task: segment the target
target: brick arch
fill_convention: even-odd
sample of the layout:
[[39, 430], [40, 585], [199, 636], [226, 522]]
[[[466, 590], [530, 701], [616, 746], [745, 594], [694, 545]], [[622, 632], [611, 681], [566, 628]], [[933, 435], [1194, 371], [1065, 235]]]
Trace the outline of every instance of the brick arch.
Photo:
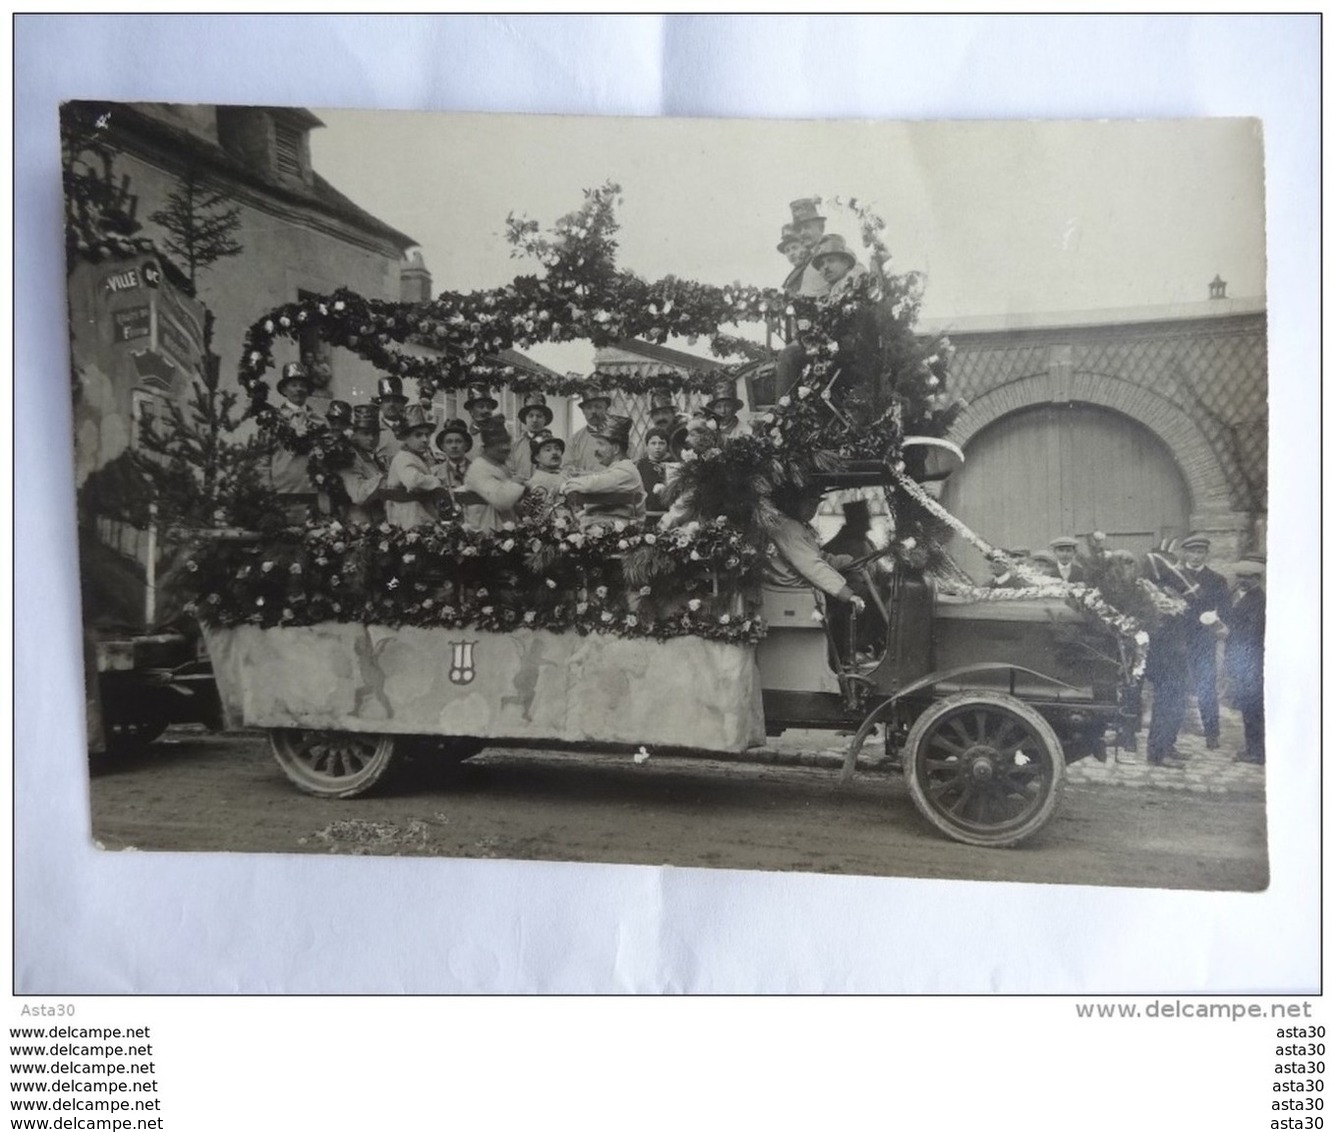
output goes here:
[[1142, 424], [1168, 447], [1182, 472], [1190, 492], [1193, 511], [1229, 506], [1230, 495], [1227, 479], [1209, 440], [1186, 412], [1153, 390], [1110, 375], [1089, 373], [1057, 374], [1049, 372], [1013, 380], [975, 397], [950, 430], [948, 437], [963, 448], [977, 433], [1003, 416], [1028, 408], [1052, 404], [1084, 403], [1114, 410]]

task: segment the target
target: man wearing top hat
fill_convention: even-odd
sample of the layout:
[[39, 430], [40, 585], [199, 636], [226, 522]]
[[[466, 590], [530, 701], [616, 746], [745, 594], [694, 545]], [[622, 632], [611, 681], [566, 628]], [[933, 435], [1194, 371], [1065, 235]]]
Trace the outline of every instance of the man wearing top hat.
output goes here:
[[[283, 422], [292, 428], [299, 439], [325, 426], [325, 422], [307, 403], [311, 388], [311, 381], [301, 363], [288, 363], [283, 368], [276, 388], [281, 397], [277, 410]], [[270, 470], [273, 487], [279, 495], [306, 495], [315, 491], [307, 473], [308, 454], [294, 452], [280, 445], [273, 453]], [[289, 521], [300, 521], [305, 517], [303, 504], [296, 504], [287, 508]]]
[[580, 408], [588, 423], [573, 434], [565, 452], [563, 468], [576, 475], [601, 471], [603, 466], [595, 453], [594, 433], [603, 427], [611, 406], [611, 397], [601, 390], [590, 389], [581, 397]]
[[1237, 756], [1237, 761], [1265, 764], [1264, 705], [1265, 563], [1259, 556], [1245, 559], [1235, 566], [1235, 596], [1226, 616], [1229, 634], [1225, 650], [1225, 671], [1229, 679], [1233, 700], [1243, 718], [1245, 747]]
[[385, 521], [385, 508], [381, 495], [386, 479], [387, 467], [380, 461], [377, 451], [380, 438], [380, 408], [374, 404], [364, 404], [351, 409], [351, 434], [353, 450], [352, 464], [337, 471], [348, 499], [346, 513], [340, 517], [345, 523], [370, 526]]
[[[824, 235], [825, 218], [819, 214], [816, 198], [802, 198], [789, 203], [794, 222], [784, 228], [785, 236], [790, 228], [802, 246], [803, 253], [791, 252], [785, 249], [785, 241], [781, 238], [780, 249], [794, 266], [794, 270], [785, 282], [784, 289], [790, 293], [805, 297], [819, 297], [828, 293], [829, 286], [813, 261], [814, 251]], [[800, 253], [803, 266], [798, 270], [795, 259]]]
[[739, 413], [743, 406], [743, 401], [737, 397], [736, 380], [725, 378], [716, 383], [712, 396], [706, 407], [717, 431], [717, 437], [720, 442], [752, 434], [749, 426], [741, 420]]
[[583, 530], [595, 525], [606, 525], [620, 521], [642, 521], [645, 517], [645, 491], [639, 471], [628, 456], [631, 422], [629, 417], [608, 415], [592, 435], [595, 454], [600, 466], [599, 472], [578, 475], [565, 481], [561, 489], [567, 497], [581, 496], [579, 518]]
[[777, 249], [788, 261], [790, 269], [783, 282], [782, 288], [786, 294], [795, 295], [800, 294], [810, 259], [811, 247], [800, 238], [795, 224], [784, 224]]
[[1085, 565], [1077, 558], [1078, 542], [1073, 536], [1064, 535], [1050, 540], [1049, 547], [1055, 564], [1047, 569], [1050, 576], [1072, 584], [1083, 583], [1088, 579]]
[[402, 429], [407, 400], [402, 391], [402, 381], [397, 376], [381, 377], [378, 382], [377, 395], [372, 400], [379, 408], [379, 427], [382, 441], [377, 453], [387, 468], [401, 446], [400, 433]]
[[481, 420], [478, 426], [481, 452], [471, 463], [464, 480], [465, 488], [481, 497], [483, 502], [474, 516], [466, 518], [470, 525], [484, 531], [496, 531], [506, 522], [514, 521], [516, 508], [526, 493], [526, 486], [514, 480], [507, 468], [513, 442], [503, 417], [491, 416]]
[[472, 386], [463, 407], [469, 413], [472, 423], [469, 431], [475, 436], [479, 436], [481, 423], [494, 415], [499, 406], [498, 401], [492, 396], [488, 387], [484, 386]]
[[[436, 523], [439, 519], [437, 496], [444, 488], [443, 482], [431, 472], [427, 459], [433, 425], [422, 405], [414, 404], [405, 408], [402, 431], [402, 445], [391, 461], [386, 479], [386, 518], [389, 523], [399, 528], [409, 528]], [[394, 498], [406, 494], [406, 499]]]
[[[658, 429], [670, 439], [673, 434], [687, 419], [678, 412], [674, 395], [667, 387], [657, 387], [650, 392], [649, 424], [647, 430]], [[634, 455], [637, 462], [648, 455], [647, 436]]]
[[331, 400], [326, 411], [325, 420], [328, 428], [332, 431], [350, 435], [353, 424], [353, 407], [347, 402], [339, 400]]
[[533, 392], [526, 395], [517, 415], [520, 428], [513, 445], [509, 465], [512, 476], [519, 482], [527, 482], [534, 470], [532, 447], [532, 441], [542, 433], [548, 432], [553, 419], [553, 413], [541, 392]]
[[1189, 584], [1184, 596], [1187, 602], [1187, 641], [1190, 689], [1195, 696], [1208, 749], [1218, 749], [1220, 731], [1217, 686], [1217, 645], [1220, 622], [1226, 619], [1231, 604], [1228, 585], [1223, 576], [1205, 565], [1211, 543], [1206, 535], [1194, 533], [1181, 543], [1183, 561], [1178, 569]]

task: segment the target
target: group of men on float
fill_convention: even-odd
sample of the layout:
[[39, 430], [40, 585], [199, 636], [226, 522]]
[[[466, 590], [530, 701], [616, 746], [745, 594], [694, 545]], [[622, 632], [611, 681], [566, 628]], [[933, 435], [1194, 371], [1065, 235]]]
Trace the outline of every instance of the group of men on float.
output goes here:
[[[554, 416], [542, 393], [527, 393], [517, 413], [519, 427], [513, 435], [489, 389], [474, 386], [463, 406], [470, 419], [453, 418], [437, 427], [429, 405], [410, 404], [397, 377], [380, 378], [377, 396], [362, 406], [333, 400], [323, 418], [310, 407], [311, 379], [302, 364], [285, 365], [278, 383], [280, 417], [300, 436], [322, 427], [343, 432], [353, 444], [352, 462], [337, 471], [347, 499], [341, 519], [356, 524], [388, 523], [405, 528], [434, 523], [455, 510], [472, 529], [493, 530], [514, 519], [522, 504], [526, 514], [564, 508], [584, 527], [608, 521], [660, 520], [667, 510], [665, 491], [685, 451], [750, 433], [740, 414], [743, 404], [731, 379], [721, 381], [704, 407], [689, 419], [681, 414], [670, 388], [653, 390], [644, 442], [636, 460], [631, 459], [632, 418], [611, 412], [612, 398], [603, 388], [591, 388], [579, 402], [587, 423], [566, 442], [549, 430]], [[271, 468], [278, 493], [307, 498], [314, 487], [307, 475], [307, 456], [280, 448]]]

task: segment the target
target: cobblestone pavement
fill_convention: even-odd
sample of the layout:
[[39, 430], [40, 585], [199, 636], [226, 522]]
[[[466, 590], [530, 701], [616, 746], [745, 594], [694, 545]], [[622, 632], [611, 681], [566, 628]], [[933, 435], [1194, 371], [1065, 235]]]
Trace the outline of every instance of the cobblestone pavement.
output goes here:
[[[1189, 707], [1188, 721], [1175, 747], [1187, 763], [1181, 770], [1147, 765], [1144, 754], [1145, 730], [1138, 737], [1138, 751], [1109, 752], [1105, 763], [1088, 757], [1067, 766], [1067, 778], [1069, 783], [1128, 789], [1154, 788], [1202, 795], [1264, 797], [1265, 788], [1265, 766], [1237, 762], [1234, 755], [1243, 748], [1241, 719], [1237, 712], [1221, 704], [1221, 744], [1218, 750], [1208, 751], [1193, 709]], [[791, 730], [768, 740], [768, 746], [747, 752], [747, 760], [826, 767], [841, 767], [852, 736], [826, 731]], [[859, 770], [888, 769], [881, 742], [869, 739], [858, 761]]]

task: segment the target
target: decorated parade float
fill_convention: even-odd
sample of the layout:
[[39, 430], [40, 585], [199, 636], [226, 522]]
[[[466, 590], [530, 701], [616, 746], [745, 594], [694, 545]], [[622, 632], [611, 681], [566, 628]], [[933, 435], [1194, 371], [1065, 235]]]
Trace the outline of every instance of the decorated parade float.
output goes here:
[[[920, 279], [891, 272], [878, 218], [855, 201], [831, 201], [857, 220], [870, 266], [825, 298], [805, 298], [774, 288], [705, 285], [671, 276], [649, 282], [616, 267], [616, 185], [603, 186], [546, 233], [533, 221], [510, 219], [509, 240], [537, 269], [498, 289], [441, 295], [420, 305], [369, 300], [344, 290], [268, 311], [248, 329], [238, 378], [263, 440], [302, 456], [326, 511], [297, 528], [245, 516], [224, 499], [207, 524], [196, 523], [183, 571], [230, 724], [268, 729], [277, 762], [301, 789], [346, 798], [375, 786], [405, 750], [462, 760], [490, 745], [597, 746], [739, 753], [792, 726], [855, 732], [843, 772], [852, 773], [870, 736], [885, 743], [880, 765], [902, 766], [917, 807], [939, 830], [973, 845], [1013, 845], [1042, 826], [1058, 803], [1066, 761], [1103, 753], [1111, 736], [1134, 734], [1147, 630], [1173, 601], [1095, 539], [1088, 548], [1091, 584], [1068, 586], [1013, 562], [1023, 589], [981, 589], [951, 563], [944, 547], [955, 536], [1000, 555], [941, 508], [930, 487], [963, 457], [941, 438], [963, 406], [949, 391], [950, 342], [915, 335]], [[416, 389], [425, 404], [437, 393], [482, 385], [524, 393], [632, 395], [665, 386], [687, 411], [722, 380], [748, 391], [749, 428], [727, 439], [697, 428], [667, 491], [668, 526], [621, 521], [582, 526], [558, 510], [528, 506], [498, 530], [476, 531], [448, 504], [440, 522], [408, 529], [340, 522], [340, 470], [352, 457], [348, 434], [337, 427], [295, 432], [269, 398], [275, 342], [315, 334]], [[765, 584], [771, 532], [786, 500], [854, 489], [882, 497], [891, 522], [887, 540], [852, 565], [866, 608], [839, 611], [812, 590]], [[504, 362], [503, 352], [554, 341], [612, 345], [625, 340], [708, 342], [718, 366], [653, 376], [542, 377]], [[780, 338], [781, 351], [761, 343], [746, 327]]]

